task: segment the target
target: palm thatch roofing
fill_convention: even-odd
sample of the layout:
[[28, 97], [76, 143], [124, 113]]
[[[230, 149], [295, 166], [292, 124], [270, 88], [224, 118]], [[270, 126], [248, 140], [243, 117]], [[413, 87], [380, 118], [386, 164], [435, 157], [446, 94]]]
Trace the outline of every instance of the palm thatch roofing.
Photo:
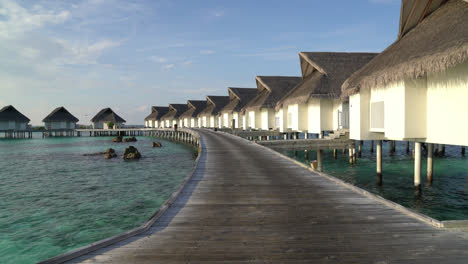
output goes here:
[[427, 16], [433, 12], [443, 4], [447, 2], [447, 0], [404, 0], [401, 5], [399, 35], [399, 39], [408, 32]]
[[220, 110], [224, 108], [229, 102], [231, 97], [227, 96], [207, 96], [207, 103], [205, 108], [200, 112], [198, 116], [210, 116], [214, 115], [215, 116], [219, 114]]
[[169, 110], [166, 114], [161, 117], [161, 120], [171, 120], [178, 119], [180, 115], [187, 111], [188, 109], [188, 108], [187, 104], [170, 104], [169, 106]]
[[297, 104], [301, 104], [305, 103], [311, 98], [327, 98], [338, 99], [341, 95], [341, 87], [344, 81], [353, 73], [362, 67], [377, 55], [377, 53], [353, 53], [331, 52], [300, 52], [299, 54], [303, 76], [302, 80], [297, 86], [292, 89], [280, 100], [276, 106], [277, 110], [284, 105]]
[[248, 103], [242, 110], [243, 111], [259, 110], [263, 108], [274, 108], [279, 100], [302, 81], [302, 77], [280, 76], [256, 76], [257, 88], [257, 96]]
[[180, 118], [189, 118], [196, 117], [202, 110], [206, 108], [207, 102], [206, 100], [187, 100], [188, 110], [182, 114], [181, 113]]
[[121, 123], [125, 123], [126, 121], [118, 115], [110, 108], [104, 108], [94, 116], [91, 120], [91, 122], [95, 123], [100, 122], [107, 123], [105, 122]]
[[153, 106], [152, 109], [152, 113], [145, 118], [144, 120], [146, 121], [150, 121], [150, 120], [154, 121], [158, 120], [169, 111], [169, 107]]
[[66, 109], [62, 106], [63, 107], [58, 107], [54, 110], [41, 121], [44, 122], [71, 122], [76, 123], [80, 120], [74, 116]]
[[243, 107], [256, 97], [257, 93], [257, 88], [243, 88], [229, 87], [228, 90], [230, 101], [220, 112], [223, 113], [239, 112]]
[[29, 123], [30, 119], [28, 118], [11, 105], [7, 106], [6, 106], [1, 109], [0, 110], [0, 121], [14, 121], [22, 123]]
[[465, 62], [468, 58], [468, 2], [463, 0], [449, 0], [447, 3], [441, 6], [423, 20], [415, 27], [377, 56], [365, 66], [352, 75], [342, 86], [343, 93], [342, 96], [347, 96], [358, 93], [362, 89], [369, 89], [370, 87], [381, 86], [407, 79], [414, 79], [426, 76], [429, 74], [442, 72], [461, 63]]

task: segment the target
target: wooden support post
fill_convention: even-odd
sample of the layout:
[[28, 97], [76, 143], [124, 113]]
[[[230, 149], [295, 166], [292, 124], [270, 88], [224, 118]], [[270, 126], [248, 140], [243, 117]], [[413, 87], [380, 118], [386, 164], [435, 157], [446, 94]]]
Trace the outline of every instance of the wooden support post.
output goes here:
[[304, 150], [304, 158], [305, 160], [309, 160], [309, 157], [308, 150]]
[[361, 158], [362, 156], [362, 151], [363, 141], [361, 140], [359, 140], [358, 149], [358, 157]]
[[377, 142], [376, 151], [376, 160], [377, 182], [378, 185], [382, 185], [382, 140], [378, 140]]
[[371, 140], [370, 143], [370, 150], [372, 154], [374, 151], [374, 140]]
[[430, 184], [432, 184], [433, 180], [433, 144], [429, 143], [427, 145], [427, 182]]
[[419, 142], [415, 142], [415, 154], [414, 173], [414, 183], [415, 187], [419, 188], [420, 187], [421, 177], [421, 143]]
[[461, 155], [464, 156], [465, 156], [465, 146], [462, 146], [461, 149]]
[[353, 158], [352, 147], [349, 147], [348, 153], [349, 155], [349, 163], [352, 164], [353, 164]]
[[337, 149], [334, 149], [333, 151], [333, 155], [335, 160], [337, 159]]
[[413, 142], [412, 154], [412, 158], [415, 159], [415, 142]]
[[410, 151], [410, 146], [409, 141], [406, 141], [406, 153], [409, 153]]
[[323, 172], [323, 150], [319, 149], [317, 152], [317, 171], [322, 172]]
[[352, 160], [353, 158], [352, 163], [355, 164], [356, 162], [356, 149], [355, 145], [353, 145], [352, 152]]

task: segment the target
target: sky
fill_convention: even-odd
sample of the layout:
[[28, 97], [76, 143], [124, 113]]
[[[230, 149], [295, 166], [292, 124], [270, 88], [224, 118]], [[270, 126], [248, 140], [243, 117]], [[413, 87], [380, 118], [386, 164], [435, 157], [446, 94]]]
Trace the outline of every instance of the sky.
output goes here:
[[0, 0], [0, 107], [11, 105], [30, 118], [33, 125], [41, 125], [44, 117], [58, 106], [64, 106], [80, 120], [79, 124], [89, 124], [92, 117], [102, 108], [110, 107], [131, 124], [143, 124], [151, 106], [166, 106], [170, 103], [186, 103], [187, 99], [196, 100], [204, 99], [208, 95], [227, 95], [227, 87], [239, 87], [256, 88], [255, 75], [301, 76], [298, 51], [380, 52], [397, 39], [401, 0], [238, 0], [234, 1], [224, 0], [69, 0], [65, 1], [21, 0]]

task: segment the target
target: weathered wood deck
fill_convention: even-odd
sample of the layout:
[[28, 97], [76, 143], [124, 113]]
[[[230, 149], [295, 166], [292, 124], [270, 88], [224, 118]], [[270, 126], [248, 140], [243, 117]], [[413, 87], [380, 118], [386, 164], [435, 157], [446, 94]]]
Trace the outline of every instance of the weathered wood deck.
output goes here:
[[466, 234], [438, 229], [339, 185], [327, 178], [313, 173], [273, 152], [246, 140], [229, 135], [203, 130], [202, 134], [203, 150], [197, 167], [192, 178], [176, 201], [148, 232], [76, 259], [68, 263], [273, 263], [464, 263], [468, 263], [468, 240]]

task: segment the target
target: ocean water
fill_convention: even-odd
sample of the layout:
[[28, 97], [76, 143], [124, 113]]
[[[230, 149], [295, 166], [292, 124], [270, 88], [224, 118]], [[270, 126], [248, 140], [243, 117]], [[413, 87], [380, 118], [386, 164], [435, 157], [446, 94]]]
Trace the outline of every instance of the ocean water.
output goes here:
[[[357, 162], [354, 166], [349, 164], [348, 153], [343, 154], [342, 150], [338, 150], [338, 159], [334, 160], [332, 150], [324, 151], [323, 164], [324, 173], [336, 177], [380, 196], [438, 220], [468, 220], [468, 157], [462, 157], [460, 146], [446, 146], [446, 152], [444, 157], [434, 157], [434, 164], [433, 185], [427, 184], [427, 176], [426, 154], [423, 150], [421, 169], [421, 190], [415, 190], [414, 185], [414, 163], [411, 152], [406, 154], [406, 143], [397, 141], [396, 152], [391, 157], [389, 153], [389, 143], [384, 142], [382, 155], [383, 161], [383, 186], [377, 186], [376, 163], [376, 154], [370, 152], [370, 142], [364, 142], [362, 153], [362, 158], [357, 158]], [[303, 150], [298, 152], [296, 157], [292, 151], [279, 151], [284, 154], [307, 164], [311, 163], [305, 159]], [[309, 151], [309, 160], [316, 160], [316, 151]]]
[[[24, 139], [18, 140], [0, 139], [0, 263], [28, 264], [40, 261], [140, 226], [166, 201], [192, 169], [194, 162], [194, 149], [186, 145], [173, 143], [163, 140], [137, 136], [138, 142], [126, 143], [111, 143], [111, 137], [75, 137], [71, 138]], [[130, 145], [136, 146], [142, 154], [140, 161], [123, 161], [121, 156], [125, 147]], [[82, 156], [85, 154], [105, 151], [109, 147], [114, 148], [120, 157], [107, 161], [101, 156]], [[161, 141], [164, 148], [151, 148], [151, 141]]]

